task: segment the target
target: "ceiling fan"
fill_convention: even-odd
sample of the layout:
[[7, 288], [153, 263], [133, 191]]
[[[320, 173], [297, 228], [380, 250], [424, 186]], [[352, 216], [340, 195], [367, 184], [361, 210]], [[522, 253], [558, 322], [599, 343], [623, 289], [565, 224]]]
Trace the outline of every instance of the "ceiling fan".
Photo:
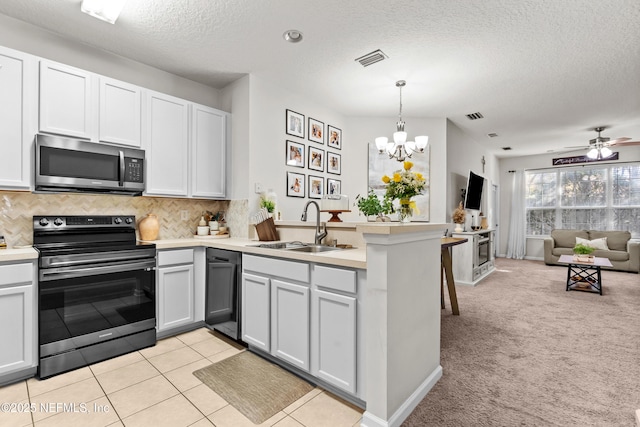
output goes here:
[[631, 141], [631, 138], [627, 137], [622, 137], [611, 140], [609, 137], [602, 137], [600, 132], [605, 131], [606, 127], [597, 127], [593, 130], [599, 134], [596, 138], [589, 140], [589, 144], [586, 148], [584, 145], [580, 146], [566, 147], [567, 148], [583, 148], [588, 150], [587, 157], [594, 159], [601, 159], [609, 157], [612, 153], [611, 149], [608, 147], [615, 146], [623, 146], [640, 145], [640, 141]]

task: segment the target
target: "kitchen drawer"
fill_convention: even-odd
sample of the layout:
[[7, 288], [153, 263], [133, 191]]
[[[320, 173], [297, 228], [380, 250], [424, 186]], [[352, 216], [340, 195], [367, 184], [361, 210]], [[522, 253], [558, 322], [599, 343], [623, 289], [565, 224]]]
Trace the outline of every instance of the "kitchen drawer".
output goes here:
[[356, 293], [356, 272], [352, 270], [348, 270], [321, 266], [315, 266], [313, 274], [313, 283], [318, 286], [331, 289], [352, 293]]
[[21, 284], [26, 283], [33, 283], [33, 273], [34, 271], [32, 263], [18, 263], [16, 264], [0, 265], [0, 286]]
[[157, 262], [159, 267], [170, 265], [183, 264], [189, 264], [194, 262], [194, 249], [183, 249], [179, 250], [158, 251]]
[[273, 276], [309, 283], [310, 279], [309, 269], [309, 265], [305, 263], [291, 261], [275, 258], [271, 258], [248, 255], [243, 255], [242, 263], [244, 271], [251, 271]]

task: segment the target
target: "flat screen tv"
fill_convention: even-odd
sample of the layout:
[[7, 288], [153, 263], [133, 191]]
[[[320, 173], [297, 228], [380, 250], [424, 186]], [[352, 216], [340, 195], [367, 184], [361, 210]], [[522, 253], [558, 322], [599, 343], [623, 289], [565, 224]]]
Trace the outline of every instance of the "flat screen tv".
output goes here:
[[470, 171], [468, 176], [466, 192], [464, 204], [464, 209], [477, 210], [481, 210], [481, 202], [484, 183], [484, 179], [482, 176], [478, 175], [471, 171]]

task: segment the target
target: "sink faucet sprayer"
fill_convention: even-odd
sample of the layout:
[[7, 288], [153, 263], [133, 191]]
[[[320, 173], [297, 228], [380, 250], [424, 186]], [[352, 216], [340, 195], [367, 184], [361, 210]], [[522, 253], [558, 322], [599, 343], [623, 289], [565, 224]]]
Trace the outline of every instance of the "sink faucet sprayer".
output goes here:
[[301, 220], [306, 222], [307, 218], [307, 209], [310, 204], [315, 205], [317, 212], [316, 224], [315, 237], [315, 244], [320, 245], [322, 240], [327, 236], [326, 223], [320, 223], [320, 208], [317, 202], [313, 201], [308, 201], [305, 206], [302, 213]]

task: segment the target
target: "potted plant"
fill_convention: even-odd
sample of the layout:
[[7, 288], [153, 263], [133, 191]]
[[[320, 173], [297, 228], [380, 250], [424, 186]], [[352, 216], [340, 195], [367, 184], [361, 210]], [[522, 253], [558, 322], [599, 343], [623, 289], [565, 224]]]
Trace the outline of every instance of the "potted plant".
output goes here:
[[591, 253], [595, 250], [593, 247], [580, 243], [579, 243], [574, 246], [573, 250], [574, 254], [574, 261], [583, 262], [593, 262], [594, 257]]
[[356, 205], [362, 214], [366, 215], [368, 221], [386, 221], [384, 215], [393, 212], [392, 201], [385, 198], [382, 202], [374, 192], [373, 189], [369, 189], [367, 197], [356, 196]]
[[263, 208], [267, 209], [268, 212], [273, 215], [274, 213], [275, 206], [275, 202], [264, 196], [262, 196], [260, 202], [260, 207]]

